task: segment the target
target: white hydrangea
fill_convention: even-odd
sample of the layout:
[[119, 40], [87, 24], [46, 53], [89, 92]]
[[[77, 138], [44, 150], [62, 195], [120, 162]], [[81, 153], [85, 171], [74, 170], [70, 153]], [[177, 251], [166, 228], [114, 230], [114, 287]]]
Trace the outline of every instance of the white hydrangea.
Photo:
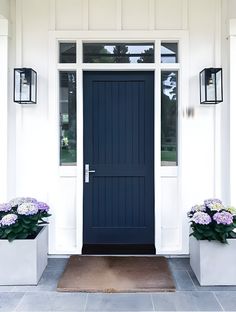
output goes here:
[[16, 214], [8, 214], [6, 215], [2, 218], [0, 222], [1, 222], [1, 226], [9, 226], [16, 223], [16, 222], [18, 218]]
[[207, 206], [211, 209], [209, 210], [215, 211], [219, 211], [225, 209], [224, 205], [221, 203], [214, 202], [210, 204]]
[[228, 207], [227, 206], [227, 211], [231, 213], [232, 215], [236, 216], [236, 208], [234, 207], [230, 207], [232, 206]]
[[36, 204], [34, 203], [24, 203], [20, 205], [17, 209], [17, 213], [21, 215], [34, 215], [38, 213], [38, 208]]
[[35, 203], [38, 201], [34, 198], [28, 197], [18, 197], [16, 198], [15, 198], [9, 201], [9, 205], [10, 203], [11, 207], [15, 207], [20, 205], [24, 203]]
[[19, 197], [15, 198], [9, 201], [9, 204], [12, 206], [10, 207], [15, 207], [23, 203], [24, 203], [24, 197]]

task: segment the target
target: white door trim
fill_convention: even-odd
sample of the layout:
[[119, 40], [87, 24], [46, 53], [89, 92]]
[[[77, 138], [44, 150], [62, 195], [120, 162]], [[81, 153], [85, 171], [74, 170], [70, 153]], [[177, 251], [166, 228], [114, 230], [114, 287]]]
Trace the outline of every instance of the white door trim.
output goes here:
[[[155, 171], [155, 242], [157, 253], [169, 253], [161, 248], [162, 221], [161, 202], [161, 177], [178, 177], [178, 188], [179, 192], [178, 207], [182, 207], [182, 136], [185, 126], [182, 121], [183, 117], [182, 112], [183, 108], [188, 106], [188, 32], [184, 30], [176, 31], [167, 30], [169, 31], [49, 31], [49, 101], [50, 105], [49, 110], [50, 133], [52, 148], [53, 152], [51, 156], [51, 176], [53, 188], [52, 192], [56, 193], [57, 181], [60, 177], [71, 176], [75, 176], [77, 180], [77, 189], [76, 200], [77, 204], [76, 215], [76, 245], [74, 250], [67, 251], [70, 253], [81, 253], [83, 241], [83, 70], [153, 70], [155, 73], [155, 123], [155, 157], [154, 161]], [[76, 70], [77, 74], [77, 166], [69, 168], [67, 166], [59, 167], [59, 147], [58, 130], [59, 122], [58, 118], [59, 114], [58, 95], [58, 71], [67, 69], [70, 70]], [[179, 115], [178, 144], [179, 148], [178, 163], [178, 167], [161, 167], [160, 155], [161, 137], [160, 121], [161, 117], [160, 104], [161, 97], [160, 90], [160, 84], [161, 70], [175, 70], [179, 71]], [[155, 63], [151, 64], [83, 64], [82, 59], [82, 43], [90, 41], [102, 41], [151, 42], [155, 42]], [[58, 64], [58, 41], [77, 41], [77, 60], [76, 64]], [[179, 56], [180, 62], [177, 64], [164, 64], [160, 62], [160, 41], [179, 41]], [[171, 254], [180, 253], [183, 249], [187, 249], [187, 246], [182, 246], [183, 241], [187, 242], [186, 235], [188, 235], [188, 224], [184, 220], [182, 213], [182, 209], [180, 209], [178, 224], [180, 229], [179, 245], [176, 247], [176, 251], [171, 250]], [[52, 225], [51, 242], [51, 246], [55, 245], [55, 232], [56, 222]], [[49, 253], [57, 253], [53, 246]]]
[[236, 156], [236, 122], [235, 124], [236, 108], [235, 104], [236, 100], [235, 88], [236, 78], [236, 71], [235, 73], [236, 65], [236, 60], [235, 56], [236, 50], [236, 19], [231, 19], [229, 22], [229, 49], [230, 53], [229, 66], [229, 105], [230, 117], [229, 115], [230, 121], [230, 177], [230, 198], [229, 202], [231, 206], [236, 204], [236, 195], [235, 191], [236, 183], [236, 164], [235, 160]]

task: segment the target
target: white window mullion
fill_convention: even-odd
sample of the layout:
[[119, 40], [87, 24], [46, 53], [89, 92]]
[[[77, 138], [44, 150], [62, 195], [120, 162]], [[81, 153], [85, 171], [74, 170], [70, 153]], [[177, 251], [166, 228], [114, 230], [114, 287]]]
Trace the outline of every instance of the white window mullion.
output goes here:
[[83, 71], [82, 67], [83, 57], [82, 53], [83, 53], [82, 41], [77, 39], [77, 99], [77, 170], [76, 205], [76, 247], [79, 253], [83, 252], [82, 251], [83, 239], [83, 177], [83, 119]]
[[160, 67], [163, 71], [166, 70], [179, 70], [181, 66], [180, 65], [179, 63], [162, 63], [161, 62]]
[[159, 40], [155, 40], [155, 51], [154, 55], [155, 65], [155, 72], [154, 99], [154, 141], [154, 170], [155, 170], [154, 174], [155, 184], [154, 182], [155, 187], [154, 191], [155, 201], [155, 208], [154, 206], [155, 212], [155, 243], [156, 251], [158, 254], [161, 247], [162, 235], [161, 224], [162, 220], [161, 201], [161, 178], [160, 174], [161, 166], [161, 97], [160, 88], [161, 82], [160, 59], [160, 51], [161, 51], [160, 47], [161, 41]]

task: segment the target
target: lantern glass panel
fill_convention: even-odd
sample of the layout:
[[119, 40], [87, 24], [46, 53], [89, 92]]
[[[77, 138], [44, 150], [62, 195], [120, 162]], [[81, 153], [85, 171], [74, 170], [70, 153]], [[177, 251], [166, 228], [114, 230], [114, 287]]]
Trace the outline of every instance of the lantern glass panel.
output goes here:
[[21, 76], [19, 71], [15, 70], [15, 101], [19, 102], [20, 101], [21, 101]]
[[216, 91], [217, 95], [217, 101], [221, 102], [222, 100], [223, 102], [222, 86], [222, 78], [221, 73], [222, 73], [220, 69], [216, 74], [216, 81], [217, 93]]
[[36, 78], [36, 74], [33, 70], [31, 73], [31, 102], [35, 102], [36, 104], [36, 82], [37, 84]]
[[205, 90], [205, 71], [202, 71], [200, 74], [200, 82], [201, 86], [200, 84], [201, 92], [201, 104], [203, 101], [204, 103], [206, 99], [205, 95], [206, 97]]
[[212, 71], [207, 71], [206, 74], [206, 93], [207, 101], [209, 102], [213, 102], [214, 104], [216, 97], [216, 86], [215, 73], [211, 72]]
[[21, 102], [26, 102], [30, 101], [30, 77], [31, 75], [30, 71], [26, 70], [25, 70], [20, 73], [21, 88]]

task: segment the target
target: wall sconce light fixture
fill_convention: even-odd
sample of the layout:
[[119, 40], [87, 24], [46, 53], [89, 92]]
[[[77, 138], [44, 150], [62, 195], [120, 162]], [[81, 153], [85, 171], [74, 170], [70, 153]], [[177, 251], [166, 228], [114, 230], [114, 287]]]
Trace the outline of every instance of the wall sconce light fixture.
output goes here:
[[37, 100], [37, 73], [31, 68], [15, 68], [14, 71], [14, 102], [21, 104], [36, 104]]
[[222, 72], [222, 68], [204, 68], [200, 73], [200, 103], [203, 104], [217, 104], [221, 102], [223, 102], [223, 91]]

